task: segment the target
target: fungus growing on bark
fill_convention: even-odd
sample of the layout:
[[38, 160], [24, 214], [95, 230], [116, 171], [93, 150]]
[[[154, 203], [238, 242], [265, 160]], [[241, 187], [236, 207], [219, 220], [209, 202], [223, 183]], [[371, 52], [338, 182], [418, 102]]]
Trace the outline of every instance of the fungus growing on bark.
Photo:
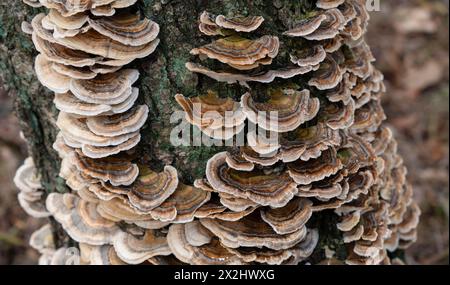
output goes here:
[[[200, 15], [200, 33], [218, 38], [208, 44], [193, 49], [188, 43], [179, 50], [189, 49], [202, 63], [185, 62], [185, 66], [193, 80], [185, 78], [178, 67], [162, 69], [162, 77], [153, 77], [163, 84], [156, 89], [152, 82], [138, 82], [139, 70], [123, 67], [153, 53], [159, 44], [158, 34], [162, 28], [167, 36], [172, 30], [145, 18], [135, 0], [23, 0], [31, 6], [49, 8], [48, 14], [38, 14], [30, 24], [22, 23], [22, 30], [31, 36], [38, 52], [35, 69], [40, 82], [55, 93], [54, 104], [60, 112], [56, 121], [59, 132], [53, 146], [62, 160], [60, 174], [72, 192], [45, 194], [29, 160], [18, 170], [15, 181], [20, 189], [19, 200], [29, 213], [36, 216], [52, 216], [80, 247], [80, 264], [215, 264], [219, 265], [320, 263], [391, 264], [388, 252], [405, 248], [416, 239], [420, 210], [412, 199], [412, 189], [406, 182], [406, 169], [397, 153], [397, 145], [390, 130], [382, 126], [385, 117], [379, 100], [385, 89], [382, 74], [372, 66], [374, 58], [363, 38], [369, 17], [362, 0], [317, 0], [308, 10], [283, 21], [290, 29], [282, 35], [269, 22], [266, 28], [256, 31], [265, 20], [260, 16], [243, 16], [225, 10], [221, 16], [205, 12]], [[205, 169], [194, 173], [182, 165], [192, 160], [191, 150], [173, 151], [164, 147], [158, 137], [152, 146], [136, 147], [140, 140], [155, 132], [164, 140], [166, 134], [157, 132], [170, 109], [159, 109], [169, 103], [165, 97], [158, 97], [158, 90], [173, 90], [174, 82], [187, 96], [175, 95], [175, 100], [185, 112], [186, 120], [212, 139], [232, 141], [233, 145], [213, 150], [210, 156], [202, 150], [194, 163], [206, 163]], [[66, 244], [57, 250], [51, 229], [48, 225], [33, 234], [31, 244], [42, 253], [41, 264], [66, 264]], [[164, 50], [153, 60], [132, 65], [160, 75], [160, 67], [172, 61], [179, 65], [180, 53], [167, 50], [170, 39], [163, 40]], [[322, 229], [335, 227], [342, 234], [343, 242], [338, 242], [339, 252], [348, 252], [345, 258], [326, 254], [326, 260], [320, 261], [321, 251], [332, 238]], [[142, 99], [138, 102], [152, 102], [151, 106], [135, 105], [139, 95], [138, 84], [156, 93], [153, 100]], [[230, 140], [240, 133], [245, 135], [245, 146]], [[139, 133], [148, 120], [149, 133]], [[260, 118], [260, 111], [278, 113]], [[180, 82], [198, 84], [181, 89]], [[252, 124], [260, 127], [257, 133], [251, 129]], [[269, 135], [277, 131], [278, 139]]]
[[[278, 132], [286, 132], [294, 130], [304, 123], [313, 119], [317, 114], [321, 105], [317, 98], [311, 98], [308, 90], [299, 91], [291, 90], [269, 90], [269, 100], [263, 103], [259, 103], [254, 101], [251, 94], [249, 93], [244, 94], [241, 99], [241, 104], [244, 112], [249, 120], [266, 130]], [[265, 118], [260, 116], [260, 112], [265, 112]], [[275, 117], [272, 116], [272, 112], [276, 112]]]

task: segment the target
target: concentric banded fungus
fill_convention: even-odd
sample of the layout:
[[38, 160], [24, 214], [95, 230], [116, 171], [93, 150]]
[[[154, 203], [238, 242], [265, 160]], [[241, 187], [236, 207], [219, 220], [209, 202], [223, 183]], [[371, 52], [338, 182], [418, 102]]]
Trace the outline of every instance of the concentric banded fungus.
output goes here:
[[344, 165], [338, 157], [335, 148], [330, 148], [325, 150], [320, 157], [306, 161], [297, 160], [297, 161], [287, 164], [289, 174], [296, 183], [302, 185], [306, 185], [323, 179], [337, 173]]
[[274, 70], [270, 70], [266, 72], [258, 74], [252, 75], [241, 74], [237, 73], [221, 72], [216, 72], [198, 64], [187, 62], [186, 67], [189, 71], [205, 75], [217, 81], [232, 84], [238, 83], [244, 86], [248, 86], [247, 82], [271, 83], [273, 81], [277, 78], [285, 79], [289, 79], [299, 75], [305, 74], [317, 68], [309, 66], [307, 67], [297, 67]]
[[206, 94], [198, 97], [187, 98], [180, 94], [176, 94], [175, 98], [178, 104], [182, 107], [186, 114], [186, 120], [193, 125], [197, 126], [203, 130], [209, 128], [214, 130], [224, 128], [231, 128], [243, 125], [246, 118], [245, 114], [242, 111], [239, 103], [234, 101], [230, 98], [220, 98], [217, 93], [210, 91]]
[[141, 19], [141, 15], [139, 13], [133, 14], [125, 13], [121, 13], [114, 16], [106, 18], [90, 19], [88, 21], [91, 28], [115, 41], [122, 43], [129, 46], [139, 46], [147, 44], [155, 40], [159, 32], [159, 25], [156, 23], [146, 18]]
[[267, 176], [263, 170], [255, 170], [248, 172], [235, 170], [229, 167], [226, 162], [227, 153], [223, 152], [216, 155], [209, 160], [206, 169], [206, 174], [208, 181], [213, 188], [220, 192], [224, 192], [240, 198], [246, 198], [262, 205], [269, 205], [273, 207], [282, 207], [288, 203], [293, 197], [297, 190], [295, 184], [286, 171], [275, 171]]
[[50, 193], [46, 202], [47, 208], [53, 216], [63, 227], [70, 237], [79, 242], [95, 245], [100, 245], [112, 243], [114, 236], [120, 230], [114, 222], [102, 218], [98, 213], [95, 204], [86, 202], [82, 200], [78, 197], [72, 194], [64, 194]]
[[181, 184], [179, 184], [177, 190], [165, 201], [159, 206], [151, 211], [151, 214], [154, 219], [164, 222], [171, 221], [169, 222], [185, 223], [194, 220], [194, 215], [197, 209], [210, 200], [211, 193], [202, 190], [194, 187]]
[[116, 187], [104, 182], [103, 187], [109, 192], [127, 196], [131, 205], [143, 212], [147, 212], [159, 206], [172, 195], [178, 186], [178, 177], [177, 170], [170, 166], [166, 166], [163, 172], [155, 172], [145, 166], [139, 166], [139, 175], [135, 182], [131, 186], [125, 187]]
[[139, 174], [139, 169], [136, 165], [131, 163], [128, 157], [124, 156], [116, 156], [99, 159], [93, 159], [86, 157], [77, 150], [75, 153], [75, 160], [74, 162], [79, 171], [93, 178], [100, 179], [101, 181], [108, 182], [115, 186], [126, 185], [124, 186], [131, 185], [135, 181]]
[[221, 39], [200, 48], [196, 48], [191, 51], [191, 54], [196, 55], [203, 55], [209, 58], [216, 59], [223, 63], [240, 66], [251, 65], [255, 64], [258, 61], [267, 57], [274, 58], [277, 56], [279, 48], [279, 41], [277, 37], [266, 36], [254, 41], [235, 36], [225, 38]]
[[170, 226], [167, 238], [168, 244], [175, 257], [183, 262], [195, 265], [243, 265], [244, 263], [241, 259], [227, 250], [221, 243], [216, 240], [213, 240], [207, 244], [199, 246], [194, 246], [190, 244], [186, 232], [186, 228], [189, 224], [174, 224]]
[[[185, 112], [186, 120], [211, 138], [235, 144], [223, 148], [208, 160], [204, 174], [194, 174], [182, 167], [179, 178], [177, 169], [157, 161], [166, 156], [135, 148], [141, 139], [140, 131], [149, 117], [149, 108], [144, 105], [135, 106], [139, 93], [138, 70], [123, 68], [134, 60], [152, 54], [159, 43], [159, 25], [144, 16], [134, 0], [23, 0], [33, 7], [43, 6], [49, 9], [48, 15], [38, 14], [30, 24], [22, 23], [23, 32], [31, 35], [38, 52], [35, 69], [40, 82], [55, 93], [54, 104], [61, 111], [56, 122], [59, 132], [53, 147], [62, 160], [60, 174], [73, 194], [46, 194], [29, 159], [18, 171], [15, 180], [20, 190], [19, 201], [32, 216], [52, 215], [74, 241], [79, 243], [81, 264], [204, 264], [235, 265], [260, 263], [286, 265], [303, 263], [392, 264], [399, 262], [389, 258], [388, 251], [407, 248], [416, 238], [420, 210], [412, 198], [412, 187], [407, 184], [406, 171], [391, 132], [381, 125], [385, 118], [380, 102], [384, 91], [383, 76], [372, 64], [375, 59], [363, 38], [369, 17], [363, 0], [317, 0], [303, 12], [278, 10], [286, 27], [291, 27], [281, 40], [277, 34], [264, 34], [280, 30], [273, 25], [254, 33], [264, 22], [264, 17], [239, 15], [234, 11], [223, 11], [225, 15], [200, 14], [200, 33], [217, 37], [212, 43], [191, 50], [205, 64], [186, 62], [186, 69], [199, 75], [193, 77], [201, 93], [195, 95], [195, 85], [188, 88], [190, 96], [176, 95], [175, 99]], [[33, 235], [31, 243], [42, 255], [40, 264], [65, 264], [67, 247], [56, 248], [50, 226], [45, 226]], [[333, 227], [342, 232], [343, 242], [335, 250], [347, 254], [345, 260], [327, 251], [327, 232], [306, 228], [311, 225], [320, 229]], [[179, 167], [185, 153], [166, 158]], [[242, 146], [231, 139], [243, 132], [246, 144]], [[261, 111], [279, 115], [258, 116]], [[324, 248], [326, 260], [318, 261]], [[329, 224], [334, 213], [339, 221]], [[225, 84], [241, 84], [227, 89]], [[259, 127], [257, 131], [250, 129], [255, 124]], [[186, 184], [194, 179], [194, 187]], [[165, 32], [172, 31], [169, 24]]]
[[303, 227], [306, 223], [311, 218], [312, 214], [312, 203], [307, 199], [297, 198], [288, 203], [285, 207], [276, 209], [265, 209], [261, 211], [261, 216], [263, 220], [267, 223], [279, 234], [287, 234], [292, 233]]
[[218, 221], [214, 219], [201, 219], [200, 222], [209, 230], [220, 239], [221, 243], [227, 247], [233, 248], [246, 247], [264, 247], [275, 250], [279, 250], [291, 248], [303, 240], [306, 236], [307, 232], [306, 227], [298, 228], [295, 232], [284, 235], [279, 235], [267, 224], [262, 221], [259, 212], [255, 212], [235, 222], [222, 221]]
[[300, 159], [304, 161], [320, 157], [322, 152], [333, 146], [338, 147], [342, 141], [339, 132], [328, 127], [322, 123], [306, 128], [300, 128], [286, 135], [281, 138], [281, 150], [279, 155], [283, 162], [292, 162]]
[[161, 255], [166, 256], [171, 254], [171, 251], [168, 245], [165, 235], [153, 230], [147, 230], [142, 238], [137, 238], [130, 234], [123, 232], [119, 232], [115, 237], [113, 245], [118, 257], [128, 264], [140, 264], [150, 258]]
[[[241, 104], [244, 112], [247, 116], [249, 120], [258, 125], [264, 129], [279, 132], [286, 132], [294, 130], [304, 123], [313, 119], [318, 113], [320, 106], [319, 100], [316, 98], [310, 98], [310, 94], [308, 90], [299, 91], [291, 90], [276, 90], [274, 91], [269, 91], [269, 100], [263, 103], [259, 103], [254, 101], [250, 93], [243, 95], [241, 99]], [[259, 116], [260, 112], [265, 112], [266, 116]], [[276, 112], [274, 118], [271, 114]]]

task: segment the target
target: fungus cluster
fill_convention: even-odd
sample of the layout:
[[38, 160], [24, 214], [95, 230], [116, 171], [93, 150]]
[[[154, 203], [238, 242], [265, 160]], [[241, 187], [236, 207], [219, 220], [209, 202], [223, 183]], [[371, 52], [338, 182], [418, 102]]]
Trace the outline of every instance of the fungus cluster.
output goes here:
[[[391, 264], [388, 253], [405, 248], [415, 240], [420, 210], [412, 199], [412, 188], [406, 182], [406, 170], [397, 152], [397, 147], [391, 131], [381, 123], [386, 119], [379, 101], [385, 90], [382, 74], [373, 65], [374, 58], [363, 38], [369, 18], [363, 1], [358, 0], [338, 1], [317, 1], [317, 10], [294, 22], [281, 37], [248, 34], [256, 31], [263, 21], [259, 16], [225, 18], [205, 12], [200, 16], [200, 31], [206, 35], [221, 37], [211, 43], [191, 51], [204, 63], [189, 62], [185, 65], [190, 71], [226, 84], [240, 84], [248, 90], [238, 101], [221, 97], [212, 90], [206, 95], [187, 98], [179, 94], [175, 97], [186, 114], [186, 119], [214, 139], [231, 140], [250, 123], [257, 125], [262, 131], [278, 133], [279, 140], [262, 139], [253, 132], [246, 133], [246, 146], [237, 145], [229, 150], [215, 155], [208, 161], [204, 177], [195, 182], [197, 186], [218, 196], [220, 204], [230, 211], [245, 213], [238, 219], [222, 222], [218, 218], [199, 220], [221, 243], [244, 261], [278, 264], [301, 262], [310, 256], [317, 244], [320, 234], [313, 219], [323, 211], [333, 212], [340, 219], [336, 226], [343, 236], [347, 251], [345, 264]], [[233, 125], [210, 116], [210, 111], [223, 116], [226, 112], [231, 114]], [[277, 57], [281, 49], [289, 54], [289, 63]], [[225, 131], [226, 135], [218, 136], [216, 130]], [[193, 112], [195, 102], [200, 112]], [[277, 115], [260, 116], [261, 112]], [[268, 251], [275, 255], [268, 259]], [[298, 252], [307, 244], [307, 250]], [[211, 60], [220, 62], [212, 65]]]
[[[197, 75], [227, 86], [246, 90], [237, 97], [223, 96], [217, 89], [187, 97], [179, 93], [174, 98], [184, 111], [186, 120], [208, 137], [221, 141], [233, 141], [238, 134], [245, 134], [245, 145], [235, 145], [209, 158], [203, 177], [197, 177], [192, 186], [179, 177], [177, 169], [167, 164], [160, 172], [137, 158], [135, 148], [141, 139], [140, 132], [147, 120], [149, 110], [146, 105], [135, 105], [140, 90], [133, 86], [139, 78], [139, 71], [125, 67], [134, 60], [152, 55], [158, 45], [159, 25], [138, 13], [133, 0], [23, 0], [33, 7], [45, 6], [49, 14], [38, 14], [30, 24], [22, 23], [23, 31], [31, 35], [38, 52], [35, 67], [39, 81], [55, 93], [54, 105], [60, 111], [56, 124], [60, 131], [54, 146], [62, 160], [60, 174], [72, 192], [43, 194], [30, 159], [18, 170], [16, 182], [21, 191], [19, 198], [28, 212], [39, 217], [52, 216], [78, 245], [79, 251], [73, 257], [81, 264], [193, 264], [197, 265], [266, 264], [276, 265], [309, 262], [321, 239], [320, 218], [324, 213], [335, 215], [339, 222], [333, 226], [341, 232], [345, 244], [347, 264], [391, 264], [388, 253], [406, 247], [415, 240], [420, 210], [412, 199], [412, 188], [406, 183], [406, 171], [391, 131], [382, 125], [385, 118], [379, 97], [385, 92], [382, 74], [372, 66], [374, 59], [363, 38], [369, 17], [362, 0], [318, 0], [314, 11], [294, 20], [286, 32], [277, 36], [259, 33], [265, 19], [260, 16], [237, 16], [215, 15], [205, 11], [199, 16], [199, 29], [202, 34], [214, 38], [211, 43], [192, 49], [191, 53], [196, 59], [186, 63], [186, 68]], [[30, 244], [42, 254], [40, 264], [67, 264], [67, 247], [56, 248], [51, 227], [47, 225], [33, 234]], [[256, 125], [262, 133], [277, 132], [279, 140], [265, 139], [247, 129], [250, 124]], [[331, 264], [331, 260], [323, 260], [321, 264]], [[261, 111], [271, 115], [260, 117]]]

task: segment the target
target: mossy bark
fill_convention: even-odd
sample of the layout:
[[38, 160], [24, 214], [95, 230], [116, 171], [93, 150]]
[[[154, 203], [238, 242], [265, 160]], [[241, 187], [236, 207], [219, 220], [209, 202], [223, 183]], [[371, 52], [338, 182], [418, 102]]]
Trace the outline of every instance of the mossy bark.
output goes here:
[[[140, 89], [140, 102], [150, 106], [150, 116], [147, 126], [142, 130], [143, 138], [138, 150], [140, 158], [151, 162], [156, 169], [170, 163], [179, 170], [181, 178], [185, 183], [192, 183], [194, 179], [203, 176], [207, 159], [220, 150], [220, 147], [174, 147], [170, 142], [170, 134], [174, 125], [170, 123], [170, 117], [174, 111], [180, 109], [175, 102], [174, 95], [180, 93], [191, 97], [202, 93], [209, 89], [219, 90], [222, 96], [239, 96], [243, 94], [242, 87], [216, 83], [211, 80], [201, 78], [185, 69], [185, 63], [193, 58], [188, 51], [212, 40], [198, 32], [198, 17], [202, 11], [207, 10], [214, 13], [228, 15], [262, 15], [265, 19], [265, 24], [253, 35], [279, 35], [286, 30], [290, 23], [303, 17], [313, 9], [314, 0], [272, 0], [144, 0], [138, 2], [138, 8], [148, 17], [159, 23], [161, 27], [160, 37], [161, 42], [156, 52], [149, 57], [132, 63], [131, 67], [139, 69], [141, 76], [137, 85]], [[53, 94], [40, 85], [33, 71], [33, 61], [37, 53], [34, 48], [30, 37], [21, 32], [20, 25], [22, 21], [30, 22], [34, 15], [45, 10], [30, 8], [20, 1], [0, 0], [0, 67], [0, 73], [11, 95], [15, 97], [15, 111], [21, 122], [21, 128], [28, 142], [30, 152], [42, 176], [43, 184], [48, 192], [63, 192], [68, 191], [63, 180], [58, 177], [60, 159], [51, 146], [58, 131], [55, 124], [58, 113], [52, 102]], [[342, 243], [339, 233], [335, 229], [332, 215], [324, 213], [311, 222], [321, 224], [321, 234], [323, 238], [319, 249], [313, 258], [318, 260], [323, 254], [323, 245], [341, 247]], [[282, 51], [274, 65], [281, 65], [288, 55]], [[282, 45], [295, 45], [287, 40], [283, 39]]]

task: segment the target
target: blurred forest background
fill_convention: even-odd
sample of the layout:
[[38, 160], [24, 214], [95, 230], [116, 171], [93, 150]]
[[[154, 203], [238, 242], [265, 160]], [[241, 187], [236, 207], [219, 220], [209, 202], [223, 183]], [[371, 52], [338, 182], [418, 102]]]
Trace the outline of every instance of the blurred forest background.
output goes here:
[[[399, 147], [409, 169], [409, 179], [414, 186], [416, 199], [420, 202], [422, 213], [418, 242], [406, 252], [406, 260], [408, 264], [449, 264], [449, 78], [449, 0], [397, 0], [393, 1], [381, 0], [382, 12], [373, 12], [370, 28], [367, 38], [377, 59], [376, 65], [385, 74], [388, 91], [384, 98], [384, 107], [388, 117], [388, 123], [394, 130], [399, 143]], [[26, 147], [20, 136], [18, 123], [13, 113], [14, 95], [5, 91], [0, 80], [0, 264], [37, 264], [38, 254], [27, 246], [29, 237], [43, 222], [29, 217], [21, 210], [16, 199], [17, 191], [11, 181], [16, 169], [26, 156]], [[16, 30], [20, 30], [19, 22]]]

